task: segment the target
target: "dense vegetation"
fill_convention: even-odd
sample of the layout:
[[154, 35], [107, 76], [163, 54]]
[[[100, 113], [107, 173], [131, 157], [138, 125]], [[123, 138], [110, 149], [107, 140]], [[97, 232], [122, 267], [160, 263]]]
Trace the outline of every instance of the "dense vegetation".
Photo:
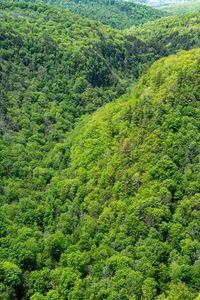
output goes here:
[[[107, 25], [110, 25], [115, 28], [122, 29], [141, 24], [149, 20], [153, 20], [161, 17], [167, 14], [166, 13], [153, 8], [138, 4], [127, 2], [115, 0], [30, 0], [33, 2], [46, 3], [55, 5], [60, 6], [70, 11], [95, 20]], [[29, 2], [31, 1], [27, 0]]]
[[[199, 45], [200, 29], [200, 14], [196, 14], [174, 18], [166, 18], [161, 22], [147, 24], [151, 30], [147, 31], [145, 26], [125, 34], [70, 13], [65, 13], [42, 5], [28, 4], [18, 4], [1, 2], [1, 84], [1, 125], [3, 134], [8, 129], [16, 131], [24, 130], [25, 123], [27, 128], [27, 135], [35, 135], [34, 130], [39, 131], [40, 137], [56, 141], [63, 137], [63, 133], [70, 130], [76, 118], [85, 113], [91, 112], [105, 103], [111, 101], [126, 91], [127, 86], [137, 78], [146, 65], [160, 57], [173, 53], [180, 49], [188, 49]], [[58, 120], [57, 113], [60, 117], [58, 126]], [[37, 127], [32, 128], [33, 122]], [[22, 113], [25, 120], [20, 117]]]
[[[134, 37], [125, 38], [122, 34], [108, 27], [104, 27], [89, 20], [84, 20], [79, 16], [68, 13], [62, 13], [58, 10], [51, 10], [44, 6], [22, 4], [18, 6], [1, 3], [1, 75], [1, 91], [5, 93], [6, 101], [13, 101], [13, 110], [17, 119], [12, 121], [19, 126], [19, 120], [20, 116], [16, 114], [17, 109], [21, 109], [30, 102], [29, 108], [40, 111], [47, 106], [65, 106], [65, 116], [63, 116], [63, 125], [71, 122], [72, 118], [86, 112], [90, 112], [105, 103], [124, 92], [127, 85], [128, 78], [137, 76], [138, 72], [137, 64], [139, 61], [138, 54], [143, 48], [143, 43]], [[36, 108], [38, 100], [40, 108]], [[4, 100], [4, 105], [8, 104]]]
[[194, 3], [199, 0], [128, 0], [132, 2], [140, 3], [151, 6], [155, 7], [159, 7], [159, 9], [166, 6], [171, 5], [178, 5], [190, 3], [190, 4]]
[[[72, 267], [79, 272], [79, 299], [131, 299], [195, 299], [200, 285], [199, 263], [200, 245], [199, 227], [200, 215], [199, 207], [200, 201], [199, 173], [200, 137], [199, 133], [200, 121], [200, 63], [199, 59], [200, 49], [170, 57], [155, 64], [145, 76], [143, 76], [132, 95], [106, 107], [78, 125], [72, 136], [73, 145], [71, 151], [69, 167], [59, 176], [53, 178], [49, 190], [49, 197], [57, 197], [56, 207], [63, 207], [57, 214], [57, 234], [65, 233], [69, 238], [67, 244], [60, 257], [59, 261], [64, 273], [64, 267]], [[74, 281], [74, 286], [67, 296], [71, 299], [78, 283]]]
[[195, 1], [197, 2], [187, 2], [183, 4], [175, 4], [162, 7], [161, 9], [166, 12], [172, 15], [175, 14], [179, 14], [196, 11], [200, 10], [200, 1]]
[[[21, 299], [25, 292], [33, 299], [117, 299], [156, 299], [190, 299], [196, 298], [200, 283], [199, 260], [200, 245], [199, 240], [199, 156], [200, 150], [199, 135], [200, 119], [199, 94], [199, 58], [200, 50], [194, 50], [188, 53], [183, 53], [158, 62], [142, 78], [131, 96], [127, 96], [113, 104], [109, 104], [91, 117], [82, 120], [71, 135], [72, 147], [69, 154], [69, 143], [58, 143], [42, 163], [34, 169], [32, 176], [28, 173], [29, 167], [26, 161], [26, 152], [21, 152], [21, 145], [17, 144], [10, 155], [10, 159], [20, 154], [17, 169], [9, 170], [8, 162], [4, 171], [9, 178], [5, 179], [1, 191], [5, 203], [1, 208], [2, 230], [1, 247], [1, 278], [3, 282], [1, 289], [2, 299]], [[53, 166], [57, 168], [52, 175]], [[29, 148], [34, 145], [30, 143]]]
[[148, 60], [151, 61], [161, 57], [166, 56], [175, 52], [181, 49], [187, 50], [193, 47], [200, 46], [200, 11], [195, 13], [190, 13], [173, 17], [168, 17], [162, 18], [153, 22], [148, 22], [141, 26], [131, 28], [126, 31], [131, 34], [136, 36], [145, 43], [148, 47], [147, 54], [149, 58]]
[[[195, 299], [199, 288], [199, 183], [199, 74], [199, 49], [181, 53], [158, 62], [142, 78], [132, 94], [102, 108], [92, 116], [82, 116], [93, 112], [107, 102], [111, 102], [125, 92], [147, 66], [158, 58], [173, 53], [181, 49], [189, 49], [199, 45], [200, 36], [199, 13], [178, 17], [168, 18], [148, 24], [150, 29], [146, 34], [144, 26], [124, 33], [76, 15], [43, 5], [7, 2], [0, 2], [0, 135], [0, 204], [0, 300], [40, 300], [96, 300], [161, 299], [166, 298], [170, 300]], [[79, 118], [75, 130], [69, 133]]]

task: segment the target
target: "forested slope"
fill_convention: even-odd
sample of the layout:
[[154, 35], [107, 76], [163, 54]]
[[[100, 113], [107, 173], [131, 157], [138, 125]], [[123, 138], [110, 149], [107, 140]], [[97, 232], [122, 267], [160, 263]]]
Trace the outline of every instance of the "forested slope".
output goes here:
[[[60, 125], [65, 131], [69, 129], [75, 118], [86, 112], [91, 112], [104, 103], [112, 100], [125, 91], [129, 81], [138, 75], [139, 52], [144, 52], [145, 44], [131, 35], [128, 39], [119, 32], [97, 24], [91, 21], [72, 14], [50, 9], [45, 6], [39, 6], [28, 4], [10, 5], [5, 3], [0, 3], [1, 11], [1, 62], [2, 126], [19, 130], [25, 126], [31, 128], [29, 122], [44, 126], [41, 132], [48, 132], [51, 126], [51, 135], [55, 124], [55, 115], [59, 110], [60, 118]], [[35, 115], [34, 120], [30, 120], [31, 113]], [[25, 120], [21, 118], [22, 110]], [[50, 115], [44, 116], [47, 110]], [[55, 130], [57, 135], [59, 130]], [[44, 117], [46, 120], [44, 125]]]
[[[91, 253], [92, 266], [85, 280], [89, 286], [85, 299], [93, 296], [96, 299], [115, 299], [117, 294], [122, 299], [155, 299], [159, 293], [161, 299], [195, 299], [200, 284], [199, 269], [199, 253], [200, 249], [199, 236], [199, 162], [200, 140], [199, 130], [200, 96], [199, 81], [200, 77], [199, 50], [195, 50], [188, 53], [183, 53], [158, 62], [150, 70], [140, 81], [132, 96], [110, 105], [79, 125], [72, 136], [73, 142], [70, 167], [59, 177], [54, 179], [51, 192], [60, 194], [60, 202], [68, 200], [67, 209], [58, 220], [67, 220], [64, 226], [71, 238], [78, 255]], [[67, 247], [67, 257], [71, 257]], [[85, 293], [84, 284], [82, 298]]]
[[[185, 16], [181, 24], [179, 18], [169, 19], [179, 25], [176, 29], [176, 35], [173, 35], [171, 27], [167, 32], [169, 18], [165, 18], [159, 23], [151, 24], [153, 33], [149, 32], [148, 38], [144, 37], [145, 27], [132, 32], [123, 33], [70, 13], [65, 13], [55, 9], [51, 9], [44, 5], [27, 4], [19, 3], [18, 4], [1, 2], [1, 83], [1, 131], [3, 135], [10, 131], [9, 139], [13, 132], [23, 136], [23, 143], [27, 144], [29, 138], [38, 144], [42, 140], [49, 143], [47, 152], [50, 148], [50, 142], [56, 143], [64, 138], [66, 131], [71, 130], [76, 119], [85, 113], [91, 112], [105, 103], [111, 101], [125, 92], [127, 87], [140, 75], [144, 67], [161, 56], [173, 53], [180, 49], [187, 49], [199, 45], [199, 14], [194, 14], [194, 18]], [[165, 28], [164, 32], [160, 29], [156, 34], [154, 29], [160, 26]], [[159, 47], [157, 40], [160, 34]], [[43, 158], [42, 154], [37, 156]]]
[[[120, 299], [152, 299], [157, 295], [164, 293], [173, 299], [175, 284], [179, 283], [179, 300], [195, 298], [199, 283], [198, 275], [198, 229], [196, 224], [198, 199], [195, 194], [198, 190], [198, 149], [199, 87], [198, 50], [180, 54], [157, 63], [141, 80], [133, 95], [107, 106], [92, 116], [84, 117], [72, 134], [67, 134], [81, 116], [92, 112], [126, 92], [128, 86], [138, 78], [145, 66], [162, 56], [199, 45], [199, 13], [184, 17], [185, 22], [176, 17], [172, 19], [176, 25], [176, 33], [173, 40], [167, 18], [151, 27], [153, 32], [147, 39], [142, 28], [124, 33], [73, 14], [43, 5], [0, 2], [0, 60], [0, 135], [0, 199], [1, 203], [0, 216], [1, 239], [0, 256], [0, 300], [83, 299], [114, 299], [119, 295]], [[161, 51], [156, 45], [159, 33]], [[176, 102], [171, 104], [172, 93]], [[149, 247], [154, 244], [155, 254]], [[165, 35], [171, 37], [171, 45]], [[175, 40], [180, 42], [174, 48]], [[180, 233], [180, 240], [175, 237]], [[193, 134], [194, 142], [190, 142]], [[185, 213], [185, 206], [189, 207]]]
[[199, 0], [138, 0], [136, 1], [134, 0], [130, 2], [132, 2], [141, 3], [146, 5], [150, 5], [151, 6], [160, 8], [170, 5], [178, 5], [191, 4], [191, 5]]
[[183, 14], [189, 12], [194, 12], [200, 10], [200, 1], [198, 0], [198, 1], [182, 3], [183, 4], [174, 4], [165, 6], [161, 8], [159, 9], [161, 9], [167, 13], [172, 15], [179, 14]]
[[[60, 206], [67, 201], [66, 208], [58, 218], [58, 230], [65, 231], [69, 238], [68, 243], [74, 245], [70, 251], [67, 246], [60, 258], [63, 265], [78, 269], [80, 276], [84, 275], [81, 299], [116, 299], [118, 294], [120, 299], [193, 299], [197, 297], [200, 284], [199, 264], [200, 260], [200, 241], [199, 230], [200, 212], [199, 208], [200, 200], [200, 168], [200, 136], [199, 132], [200, 122], [200, 50], [197, 49], [160, 60], [143, 76], [132, 94], [113, 104], [108, 105], [78, 125], [72, 136], [72, 148], [70, 158], [70, 166], [59, 176], [53, 179], [50, 188], [50, 195], [59, 195]], [[83, 264], [84, 258], [89, 272], [76, 265], [79, 258]], [[72, 251], [77, 251], [71, 263]]]
[[190, 49], [194, 47], [200, 46], [200, 29], [199, 31], [200, 23], [200, 12], [195, 12], [181, 15], [166, 17], [160, 19], [153, 22], [148, 22], [140, 26], [126, 30], [131, 34], [136, 36], [143, 41], [148, 45], [148, 53], [150, 53], [149, 60], [159, 58], [173, 53], [178, 50], [182, 49], [186, 50]]
[[60, 6], [74, 13], [77, 13], [85, 17], [87, 17], [100, 22], [107, 25], [110, 25], [115, 28], [122, 29], [141, 24], [147, 21], [156, 19], [161, 17], [167, 14], [166, 12], [162, 11], [146, 6], [138, 4], [127, 2], [115, 0], [27, 0], [25, 1], [30, 2], [47, 3], [53, 5]]
[[[200, 143], [199, 139], [200, 115], [199, 99], [200, 50], [196, 49], [161, 60], [153, 65], [147, 74], [143, 76], [134, 90], [133, 94], [103, 108], [92, 116], [82, 120], [71, 135], [72, 149], [68, 151], [68, 144], [58, 144], [50, 158], [46, 158], [51, 165], [59, 163], [63, 170], [55, 171], [51, 180], [47, 179], [52, 168], [36, 167], [33, 173], [33, 185], [24, 186], [27, 179], [8, 178], [0, 189], [5, 202], [1, 209], [2, 230], [1, 246], [1, 256], [3, 260], [1, 267], [1, 291], [2, 299], [22, 299], [26, 293], [32, 299], [114, 299], [171, 299], [196, 299], [199, 286], [199, 224], [199, 163]], [[48, 187], [44, 191], [44, 181]], [[19, 144], [14, 151], [19, 150]]]

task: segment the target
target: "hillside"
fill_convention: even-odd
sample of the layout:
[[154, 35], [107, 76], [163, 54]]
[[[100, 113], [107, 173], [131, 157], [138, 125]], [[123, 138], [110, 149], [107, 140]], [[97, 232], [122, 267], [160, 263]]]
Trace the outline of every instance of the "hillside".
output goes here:
[[149, 7], [133, 3], [130, 3], [122, 1], [97, 0], [82, 0], [78, 2], [78, 6], [76, 0], [70, 0], [67, 4], [67, 0], [63, 0], [62, 6], [67, 8], [73, 12], [78, 13], [86, 17], [88, 17], [101, 22], [102, 24], [110, 25], [115, 28], [122, 29], [128, 28], [134, 25], [138, 25], [146, 22], [152, 20], [157, 19], [167, 14], [166, 13]]
[[[49, 159], [49, 168], [35, 167], [32, 188], [27, 180], [28, 187], [20, 178], [14, 180], [10, 178], [5, 181], [6, 185], [0, 188], [5, 203], [1, 208], [2, 231], [1, 246], [1, 256], [3, 260], [1, 267], [1, 291], [2, 299], [22, 299], [26, 293], [31, 300], [56, 299], [116, 299], [117, 294], [122, 299], [161, 299], [166, 298], [170, 300], [195, 299], [199, 288], [199, 200], [199, 162], [200, 144], [199, 135], [200, 119], [199, 60], [200, 50], [196, 49], [157, 61], [140, 80], [132, 94], [124, 97], [120, 100], [101, 109], [92, 116], [85, 117], [76, 127], [70, 138], [72, 145], [69, 153], [69, 142], [56, 145]], [[59, 163], [61, 168], [49, 179], [53, 166]], [[26, 163], [22, 162], [24, 166], [22, 170], [27, 171]], [[16, 145], [14, 150], [19, 151], [20, 145]], [[47, 186], [46, 191], [42, 187], [45, 181]]]
[[152, 58], [154, 60], [164, 56], [170, 55], [180, 49], [185, 50], [200, 46], [200, 12], [198, 11], [194, 13], [183, 14], [185, 15], [169, 16], [153, 22], [148, 22], [140, 26], [131, 28], [127, 30], [127, 34], [128, 33], [135, 36], [142, 41], [148, 45], [148, 51], [147, 56], [149, 62], [152, 62]]
[[200, 14], [187, 15], [180, 19], [180, 17], [166, 18], [159, 21], [150, 23], [146, 26], [128, 31], [124, 33], [83, 18], [79, 16], [43, 5], [12, 3], [1, 2], [0, 6], [1, 20], [1, 99], [1, 121], [0, 128], [4, 135], [8, 130], [21, 132], [28, 138], [33, 135], [36, 139], [35, 133], [48, 142], [52, 141], [56, 142], [62, 140], [65, 132], [71, 130], [75, 121], [83, 114], [92, 112], [107, 102], [110, 102], [126, 92], [127, 88], [138, 78], [144, 68], [159, 57], [168, 55], [182, 49], [189, 49], [199, 45], [200, 27], [199, 23]]
[[164, 6], [161, 9], [169, 14], [173, 15], [186, 13], [189, 12], [195, 12], [199, 10], [200, 10], [200, 1], [197, 1], [193, 2], [188, 2], [180, 4], [175, 4]]
[[200, 12], [180, 17], [165, 18], [148, 24], [149, 32], [146, 25], [126, 31], [117, 30], [58, 8], [35, 4], [0, 1], [0, 135], [0, 300], [117, 300], [146, 300], [166, 298], [170, 300], [195, 299], [199, 288], [199, 245], [198, 241], [199, 169], [198, 161], [199, 149], [199, 49], [183, 52], [155, 63], [134, 88], [132, 93], [115, 100], [132, 88], [144, 70], [157, 59], [180, 50], [199, 46]]
[[[61, 205], [67, 201], [66, 209], [57, 215], [58, 230], [65, 231], [69, 238], [67, 246], [62, 253], [59, 260], [63, 268], [70, 267], [79, 274], [79, 299], [115, 299], [118, 294], [120, 299], [196, 299], [200, 283], [199, 264], [200, 241], [199, 236], [199, 206], [200, 202], [199, 171], [200, 137], [199, 133], [200, 119], [200, 67], [199, 60], [200, 50], [198, 49], [161, 60], [153, 65], [147, 74], [143, 76], [131, 95], [124, 98], [114, 104], [110, 104], [79, 124], [72, 135], [72, 147], [69, 167], [64, 170], [62, 175], [54, 178], [50, 187], [50, 195], [57, 195]], [[77, 281], [73, 281], [74, 287], [65, 292], [70, 294], [76, 291]], [[81, 267], [77, 261], [82, 261]]]
[[[138, 52], [143, 48], [143, 43], [134, 37], [125, 38], [120, 32], [116, 31], [70, 13], [66, 13], [43, 6], [28, 4], [11, 5], [1, 1], [0, 7], [1, 19], [1, 91], [5, 93], [6, 101], [16, 102], [13, 111], [21, 110], [28, 102], [37, 106], [37, 101], [41, 101], [40, 108], [33, 108], [41, 112], [41, 104], [44, 109], [54, 110], [55, 103], [62, 109], [67, 110], [67, 115], [63, 116], [63, 123], [69, 123], [74, 118], [84, 113], [92, 111], [106, 102], [110, 101], [125, 91], [129, 80], [138, 74], [137, 63]], [[14, 124], [19, 124], [19, 120], [13, 120]], [[54, 117], [49, 115], [53, 122]]]
[[178, 5], [191, 4], [191, 5], [198, 0], [134, 0], [130, 2], [132, 2], [139, 3], [147, 5], [154, 7], [162, 8], [163, 7], [169, 5]]
[[110, 25], [115, 28], [122, 29], [128, 28], [134, 25], [138, 25], [146, 22], [152, 20], [159, 18], [167, 14], [163, 11], [160, 11], [156, 9], [142, 5], [133, 3], [115, 0], [80, 0], [26, 0], [26, 2], [31, 2], [46, 3], [62, 7], [70, 11], [100, 22], [106, 25]]
[[114, 1], [104, 0], [80, 0], [82, 1], [73, 0], [18, 0], [13, 2], [21, 2], [46, 3], [52, 6], [56, 6], [64, 8], [67, 10], [85, 17], [101, 22], [102, 24], [109, 25], [115, 28], [122, 29], [128, 28], [134, 25], [144, 24], [147, 21], [154, 20], [161, 17], [166, 15], [166, 12], [160, 11], [156, 9], [142, 5], [134, 3], [112, 0]]

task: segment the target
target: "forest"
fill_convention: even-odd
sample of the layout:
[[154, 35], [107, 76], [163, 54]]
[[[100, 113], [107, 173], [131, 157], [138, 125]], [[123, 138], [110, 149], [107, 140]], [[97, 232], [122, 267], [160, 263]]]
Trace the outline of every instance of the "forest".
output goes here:
[[[200, 83], [200, 11], [172, 16], [163, 16], [163, 12], [145, 6], [144, 19], [138, 22], [135, 13], [127, 13], [129, 7], [137, 12], [142, 6], [124, 2], [99, 0], [95, 2], [86, 0], [73, 4], [78, 10], [67, 7], [74, 1], [49, 3], [42, 1], [4, 1], [0, 2], [0, 230], [0, 300], [200, 300]], [[106, 23], [100, 19], [106, 6], [113, 6], [113, 11], [109, 10], [114, 21], [106, 17]], [[127, 19], [122, 15], [120, 9], [124, 4]], [[85, 18], [84, 8], [88, 14]]]
[[200, 10], [200, 1], [198, 0], [199, 1], [194, 0], [196, 1], [181, 3], [183, 4], [173, 4], [162, 7], [163, 10], [167, 13], [171, 15], [175, 14], [185, 13], [189, 12], [196, 11]]
[[[25, 0], [26, 2], [43, 3], [52, 4], [66, 9], [72, 12], [89, 18], [100, 22], [106, 25], [110, 25], [115, 28], [122, 29], [129, 28], [130, 26], [137, 25], [144, 23], [147, 21], [153, 20], [169, 14], [167, 12], [159, 10], [146, 6], [139, 4], [128, 2], [121, 0]], [[16, 1], [22, 1], [18, 0]]]

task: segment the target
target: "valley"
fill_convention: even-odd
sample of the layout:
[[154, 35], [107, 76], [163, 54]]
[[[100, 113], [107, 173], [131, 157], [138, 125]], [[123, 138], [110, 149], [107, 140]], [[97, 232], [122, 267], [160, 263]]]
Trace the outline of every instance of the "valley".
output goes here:
[[0, 231], [0, 300], [183, 300], [199, 300], [200, 278], [200, 133], [200, 11], [180, 14], [174, 11], [168, 16], [166, 12], [139, 5], [112, 1], [47, 1], [4, 1], [0, 3]]

